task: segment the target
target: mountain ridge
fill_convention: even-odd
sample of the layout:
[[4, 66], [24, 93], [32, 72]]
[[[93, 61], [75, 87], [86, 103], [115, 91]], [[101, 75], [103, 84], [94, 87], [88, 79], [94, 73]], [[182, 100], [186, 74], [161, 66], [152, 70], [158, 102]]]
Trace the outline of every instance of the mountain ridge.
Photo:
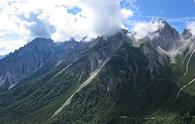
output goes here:
[[[158, 30], [159, 36], [152, 39], [144, 38], [139, 47], [133, 45], [135, 39], [128, 36], [128, 32], [124, 30], [118, 32], [114, 35], [107, 37], [99, 37], [89, 42], [78, 42], [73, 39], [63, 43], [55, 43], [51, 40], [42, 38], [38, 38], [34, 40], [15, 52], [0, 60], [0, 82], [5, 79], [8, 82], [4, 82], [0, 94], [0, 121], [4, 124], [81, 124], [85, 123], [96, 124], [124, 124], [128, 123], [143, 124], [152, 124], [156, 123], [165, 124], [190, 124], [195, 122], [195, 114], [194, 83], [192, 79], [194, 78], [195, 56], [192, 51], [194, 39], [182, 38], [180, 34], [169, 25], [164, 22], [167, 26], [162, 29]], [[170, 56], [172, 51], [177, 48], [182, 50], [175, 57], [175, 62], [171, 62]], [[25, 76], [16, 83], [13, 81], [20, 78], [13, 78], [14, 75]], [[181, 39], [187, 42], [188, 44], [181, 42]], [[24, 72], [29, 72], [25, 75], [23, 75]], [[159, 46], [163, 51], [159, 51]], [[167, 52], [165, 55], [163, 52]]]

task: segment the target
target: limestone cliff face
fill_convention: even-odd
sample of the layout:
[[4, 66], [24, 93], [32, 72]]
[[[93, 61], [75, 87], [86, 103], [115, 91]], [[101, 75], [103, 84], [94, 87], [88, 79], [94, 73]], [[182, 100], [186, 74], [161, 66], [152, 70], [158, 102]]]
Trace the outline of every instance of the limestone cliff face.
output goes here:
[[78, 54], [88, 46], [86, 43], [80, 43], [73, 40], [69, 41], [65, 43], [55, 43], [51, 40], [42, 38], [37, 38], [23, 47], [13, 53], [11, 53], [4, 58], [0, 60], [0, 89], [4, 89], [4, 90], [12, 88], [15, 85], [25, 79], [29, 78], [34, 75], [33, 74], [37, 73], [41, 74], [45, 73], [52, 68], [61, 64], [62, 63], [67, 63], [67, 64], [73, 60]]

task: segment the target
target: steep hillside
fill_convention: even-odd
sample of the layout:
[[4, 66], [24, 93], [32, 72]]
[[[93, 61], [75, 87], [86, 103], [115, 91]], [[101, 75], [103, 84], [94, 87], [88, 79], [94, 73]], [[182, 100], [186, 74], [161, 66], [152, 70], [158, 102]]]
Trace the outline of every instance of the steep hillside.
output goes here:
[[[51, 117], [54, 112], [64, 101], [62, 101], [74, 93], [82, 84], [90, 75], [93, 71], [95, 73], [102, 68], [105, 62], [120, 45], [127, 40], [124, 34], [119, 33], [114, 36], [107, 39], [101, 38], [96, 39], [91, 45], [90, 49], [82, 53], [72, 61], [68, 64], [64, 64], [64, 63], [53, 69], [48, 73], [44, 75], [26, 82], [25, 81], [19, 85], [16, 86], [12, 89], [1, 94], [0, 106], [2, 106], [1, 111], [2, 119], [14, 123], [17, 119], [19, 122], [23, 119], [22, 123], [26, 118], [31, 119], [34, 121], [38, 118], [39, 121], [42, 121], [42, 119], [47, 119]], [[13, 110], [13, 112], [8, 112], [9, 108]], [[10, 113], [13, 118], [10, 121]], [[13, 113], [22, 113], [16, 115]], [[32, 114], [26, 114], [30, 112]], [[36, 116], [37, 118], [31, 118]], [[39, 118], [43, 116], [45, 118]], [[44, 115], [39, 115], [41, 113]]]
[[[179, 46], [179, 37], [176, 31], [167, 24], [164, 29], [160, 30], [162, 34], [155, 39], [150, 41], [146, 38], [144, 43], [137, 47], [133, 46], [133, 39], [129, 38], [126, 31], [121, 31], [110, 37], [99, 37], [88, 43], [70, 41], [63, 44], [56, 44], [50, 41], [49, 44], [54, 44], [49, 51], [48, 46], [40, 45], [36, 46], [33, 51], [28, 47], [38, 43], [35, 40], [25, 47], [3, 59], [0, 62], [13, 63], [10, 59], [16, 57], [22, 51], [31, 50], [31, 52], [39, 51], [39, 47], [44, 56], [41, 56], [37, 53], [34, 60], [24, 61], [23, 67], [26, 63], [30, 63], [35, 60], [44, 62], [44, 66], [37, 71], [30, 71], [29, 76], [20, 80], [18, 84], [9, 90], [2, 91], [0, 94], [0, 122], [3, 124], [133, 124], [186, 124], [191, 124], [195, 122], [194, 115], [195, 117], [194, 77], [195, 56], [190, 47], [186, 47], [185, 51], [177, 56], [175, 63], [171, 63], [169, 56], [160, 54], [157, 47], [164, 44], [156, 44], [156, 40], [159, 39], [170, 44], [162, 47], [165, 51], [169, 52]], [[26, 66], [29, 67], [36, 67], [40, 64], [34, 64], [37, 66]], [[168, 38], [168, 43], [165, 38]]]
[[54, 68], [60, 64], [63, 63], [67, 64], [71, 62], [74, 58], [78, 56], [79, 53], [89, 46], [85, 43], [80, 43], [73, 40], [69, 41], [65, 43], [55, 43], [51, 40], [42, 38], [37, 38], [23, 47], [11, 54], [0, 60], [0, 90], [5, 90], [10, 89], [22, 81], [28, 78], [29, 78], [43, 74], [48, 71], [52, 68]]
[[142, 48], [136, 48], [132, 47], [129, 43], [125, 43], [112, 57], [105, 67], [93, 81], [93, 83], [89, 84], [86, 88], [77, 93], [69, 105], [64, 107], [60, 114], [53, 117], [51, 121], [52, 124], [64, 123], [65, 124], [79, 124], [83, 123], [98, 124], [117, 124], [136, 123], [140, 124], [145, 123], [161, 123], [165, 124], [169, 123], [174, 124], [183, 123], [181, 124], [187, 123], [191, 124], [193, 120], [191, 116], [194, 110], [194, 98], [189, 94], [182, 91], [181, 92], [182, 95], [178, 98], [175, 97], [179, 90], [177, 84], [179, 80], [179, 75], [175, 74], [171, 67], [174, 65], [165, 65], [161, 67], [158, 74], [151, 76], [150, 74], [150, 70], [148, 67], [148, 59], [143, 52]]

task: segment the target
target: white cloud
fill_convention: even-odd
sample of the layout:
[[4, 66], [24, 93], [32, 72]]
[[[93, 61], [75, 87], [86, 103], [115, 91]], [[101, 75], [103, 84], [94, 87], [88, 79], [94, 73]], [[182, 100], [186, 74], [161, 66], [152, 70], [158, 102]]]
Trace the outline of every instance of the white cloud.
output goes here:
[[[0, 19], [1, 17], [0, 26], [0, 47], [4, 47], [2, 44], [6, 42], [12, 43], [17, 46], [17, 48], [36, 37], [45, 37], [54, 39], [56, 41], [63, 41], [73, 37], [80, 39], [83, 37], [87, 36], [90, 38], [95, 37], [99, 35], [111, 35], [117, 31], [121, 28], [128, 17], [133, 15], [133, 11], [130, 9], [124, 9], [120, 8], [120, 0], [85, 0], [0, 0]], [[68, 12], [68, 9], [75, 6], [80, 8], [82, 11], [75, 15]], [[10, 47], [8, 50], [12, 51], [13, 47]], [[17, 45], [17, 41], [22, 42]], [[13, 42], [8, 42], [12, 40]]]
[[160, 20], [153, 20], [149, 22], [138, 22], [133, 26], [132, 31], [135, 39], [140, 40], [146, 37], [150, 38], [151, 39], [152, 39], [157, 36], [158, 36], [158, 35], [157, 31], [161, 28], [165, 27], [164, 26], [163, 22]]
[[121, 9], [121, 12], [124, 17], [127, 18], [134, 15], [133, 11], [131, 10], [125, 9]]
[[21, 41], [19, 40], [10, 40], [2, 41], [1, 39], [0, 44], [0, 55], [4, 55], [9, 53], [10, 52], [14, 52], [15, 50], [20, 48], [21, 46], [25, 45], [26, 41], [25, 43], [22, 39]]
[[194, 37], [195, 35], [195, 22], [191, 22], [187, 24], [187, 28], [191, 33]]

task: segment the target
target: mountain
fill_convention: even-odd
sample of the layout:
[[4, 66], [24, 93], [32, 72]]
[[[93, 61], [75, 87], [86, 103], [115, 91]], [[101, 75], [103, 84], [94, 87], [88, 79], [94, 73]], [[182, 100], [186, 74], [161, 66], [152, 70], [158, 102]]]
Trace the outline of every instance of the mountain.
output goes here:
[[155, 38], [153, 42], [156, 48], [158, 46], [160, 47], [166, 51], [169, 51], [173, 49], [178, 47], [181, 44], [177, 41], [179, 41], [180, 36], [178, 32], [177, 32], [175, 28], [171, 27], [166, 21], [161, 20], [161, 21], [164, 26], [164, 27], [159, 29], [157, 32], [159, 33], [158, 37]]
[[[157, 124], [193, 124], [195, 121], [195, 89], [195, 81], [194, 77], [195, 69], [195, 56], [193, 50], [194, 39], [183, 35], [187, 33], [180, 34], [166, 22], [163, 22], [165, 26], [158, 31], [159, 35], [153, 39], [144, 38], [142, 44], [138, 47], [133, 46], [134, 39], [128, 36], [128, 32], [124, 30], [119, 31], [115, 35], [107, 37], [99, 37], [89, 42], [78, 42], [73, 39], [63, 43], [55, 43], [51, 40], [42, 38], [37, 38], [20, 49], [0, 60], [0, 73], [3, 78], [0, 95], [0, 122], [3, 124]], [[182, 49], [175, 58], [175, 62], [171, 62], [169, 52], [175, 49]], [[163, 54], [159, 51], [159, 47], [168, 54]], [[10, 88], [14, 84], [16, 85]]]
[[185, 29], [183, 33], [182, 34], [182, 35], [184, 39], [188, 39], [192, 37], [192, 35], [190, 31], [190, 30]]
[[9, 89], [10, 89], [18, 83], [25, 79], [29, 78], [43, 74], [53, 68], [62, 63], [66, 64], [72, 61], [78, 54], [80, 52], [86, 48], [87, 47], [89, 47], [84, 43], [80, 43], [73, 40], [65, 43], [55, 43], [51, 40], [42, 38], [37, 38], [23, 47], [13, 53], [12, 53], [1, 60], [0, 61], [0, 89], [4, 90]]
[[[141, 42], [144, 47], [145, 53], [149, 60], [149, 67], [151, 71], [151, 73], [158, 73], [159, 68], [164, 64], [168, 63], [172, 60], [169, 59], [173, 57], [172, 56], [171, 53], [175, 50], [181, 47], [182, 43], [181, 45], [180, 38], [180, 34], [174, 29], [176, 28], [171, 27], [166, 21], [159, 19], [159, 24], [160, 22], [163, 26], [163, 27], [158, 29], [157, 31], [150, 35], [154, 35], [154, 37], [152, 38], [148, 37], [150, 36], [144, 38], [140, 40]], [[133, 39], [131, 40], [136, 40], [134, 39]]]

